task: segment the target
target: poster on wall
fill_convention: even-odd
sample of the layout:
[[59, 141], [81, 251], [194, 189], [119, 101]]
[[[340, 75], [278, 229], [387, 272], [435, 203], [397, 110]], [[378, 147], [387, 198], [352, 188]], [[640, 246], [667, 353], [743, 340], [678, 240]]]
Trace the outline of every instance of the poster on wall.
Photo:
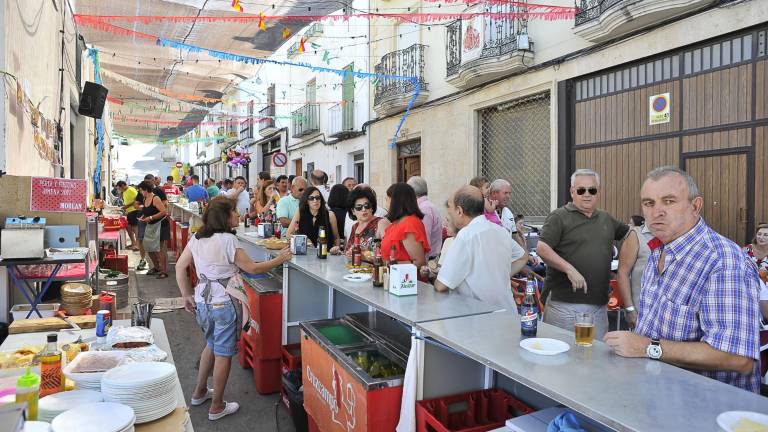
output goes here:
[[70, 179], [39, 177], [32, 177], [31, 182], [31, 191], [30, 210], [42, 212], [59, 212], [82, 213], [87, 210], [87, 181], [84, 179]]
[[664, 94], [654, 95], [649, 97], [649, 125], [653, 125], [669, 123], [671, 119], [670, 109], [671, 105], [671, 98], [670, 93], [662, 93]]
[[463, 64], [481, 57], [483, 45], [484, 20], [482, 16], [476, 16], [469, 19], [462, 20], [462, 48], [461, 63]]

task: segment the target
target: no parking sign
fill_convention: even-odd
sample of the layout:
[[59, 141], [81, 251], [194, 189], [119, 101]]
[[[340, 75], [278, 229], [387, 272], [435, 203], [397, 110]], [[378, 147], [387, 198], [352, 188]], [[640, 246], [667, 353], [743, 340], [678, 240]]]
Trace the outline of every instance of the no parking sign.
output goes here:
[[286, 154], [282, 152], [278, 152], [273, 155], [272, 160], [273, 164], [277, 167], [284, 167], [287, 163], [288, 159]]

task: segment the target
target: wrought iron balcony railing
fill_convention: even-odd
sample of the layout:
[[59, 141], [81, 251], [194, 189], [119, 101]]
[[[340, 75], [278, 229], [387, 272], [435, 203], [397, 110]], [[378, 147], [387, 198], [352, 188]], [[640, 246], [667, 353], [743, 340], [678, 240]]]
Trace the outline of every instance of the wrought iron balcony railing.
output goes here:
[[[383, 56], [380, 62], [374, 68], [376, 74], [404, 76], [417, 78], [422, 92], [427, 90], [427, 83], [424, 76], [426, 46], [421, 44], [415, 44], [407, 48], [389, 53]], [[375, 106], [380, 105], [388, 99], [412, 93], [415, 89], [414, 82], [407, 80], [388, 78], [379, 78], [375, 86], [374, 103]]]
[[355, 127], [354, 118], [355, 102], [345, 101], [334, 105], [328, 109], [329, 119], [329, 136], [333, 137], [340, 136], [353, 131]]
[[275, 128], [275, 121], [274, 117], [275, 113], [275, 106], [270, 104], [258, 111], [259, 119], [259, 134], [269, 129]]
[[[518, 12], [519, 6], [514, 3], [504, 3], [493, 6], [492, 12], [500, 13], [499, 17], [489, 16], [482, 19], [482, 29], [470, 29], [464, 28], [461, 19], [447, 25], [446, 52], [446, 75], [450, 77], [458, 73], [463, 65], [470, 66], [466, 63], [478, 63], [488, 58], [498, 57], [520, 49], [518, 35], [527, 33], [527, 18], [511, 18], [511, 14]], [[482, 46], [479, 53], [473, 60], [462, 59], [462, 51], [476, 49]], [[501, 14], [505, 13], [511, 13], [507, 16]], [[523, 49], [531, 48], [524, 45]], [[472, 37], [467, 39], [466, 34]]]
[[297, 138], [319, 131], [319, 105], [315, 103], [309, 103], [292, 112], [291, 118], [292, 130], [292, 137]]
[[627, 0], [576, 0], [576, 6], [578, 10], [575, 17], [575, 27], [598, 18], [606, 11], [617, 4], [625, 2]]

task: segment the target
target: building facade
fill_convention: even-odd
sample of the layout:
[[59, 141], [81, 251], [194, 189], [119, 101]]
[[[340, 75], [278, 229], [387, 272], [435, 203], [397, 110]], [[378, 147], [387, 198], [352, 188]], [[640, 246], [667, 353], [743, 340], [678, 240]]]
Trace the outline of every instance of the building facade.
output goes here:
[[[500, 22], [482, 16], [441, 26], [410, 26], [410, 30], [382, 27], [373, 39], [395, 38], [371, 48], [373, 68], [395, 64], [393, 72], [415, 72], [424, 84], [419, 106], [410, 114], [393, 147], [389, 144], [405, 107], [382, 82], [375, 89], [373, 107], [378, 117], [370, 126], [371, 183], [381, 192], [391, 183], [419, 172], [429, 180], [432, 198], [440, 200], [475, 175], [508, 179], [514, 187], [510, 207], [517, 213], [540, 218], [567, 201], [569, 174], [576, 168], [592, 168], [603, 174], [603, 207], [621, 219], [640, 212], [639, 187], [649, 168], [670, 163], [690, 170], [705, 192], [704, 217], [717, 229], [737, 241], [743, 241], [755, 222], [767, 219], [768, 211], [763, 195], [766, 122], [765, 32], [768, 19], [768, 3], [756, 1], [581, 0], [575, 20], [544, 21], [519, 19]], [[418, 7], [414, 2], [377, 2], [382, 7]], [[413, 61], [391, 63], [390, 56], [411, 56], [419, 50]], [[713, 169], [723, 173], [726, 182], [712, 181]], [[414, 31], [410, 41], [404, 42], [406, 31]], [[573, 2], [555, 1], [562, 6], [573, 6]]]

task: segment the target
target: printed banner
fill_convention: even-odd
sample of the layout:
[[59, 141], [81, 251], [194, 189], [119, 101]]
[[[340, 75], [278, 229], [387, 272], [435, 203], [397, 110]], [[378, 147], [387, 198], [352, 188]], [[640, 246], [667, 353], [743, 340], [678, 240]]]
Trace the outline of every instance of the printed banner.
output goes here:
[[87, 191], [87, 182], [83, 179], [69, 179], [37, 177], [31, 178], [31, 202], [30, 211], [84, 213], [87, 209], [86, 201]]
[[654, 95], [649, 97], [649, 125], [653, 125], [669, 123], [671, 119], [671, 98], [670, 93], [662, 93], [664, 94]]
[[483, 17], [475, 17], [466, 20], [462, 20], [462, 49], [461, 62], [463, 64], [476, 59], [480, 57], [483, 49], [484, 27], [484, 21]]

